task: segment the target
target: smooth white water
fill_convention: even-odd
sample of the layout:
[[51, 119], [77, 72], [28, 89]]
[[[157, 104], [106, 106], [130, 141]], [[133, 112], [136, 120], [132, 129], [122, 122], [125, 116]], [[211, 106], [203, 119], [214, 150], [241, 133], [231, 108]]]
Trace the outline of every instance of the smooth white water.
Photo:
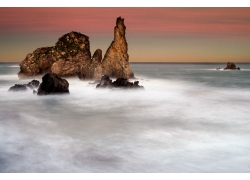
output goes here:
[[36, 96], [31, 91], [22, 93], [11, 93], [7, 91], [10, 86], [19, 83], [26, 83], [32, 80], [19, 80], [16, 74], [18, 70], [17, 64], [4, 64], [0, 68], [0, 172], [250, 172], [250, 130], [250, 93], [249, 64], [242, 64], [238, 65], [246, 71], [212, 71], [213, 67], [217, 68], [218, 64], [131, 64], [132, 69], [145, 90], [127, 91], [119, 90], [95, 89], [95, 85], [89, 85], [87, 81], [81, 81], [76, 78], [68, 78], [70, 95]]

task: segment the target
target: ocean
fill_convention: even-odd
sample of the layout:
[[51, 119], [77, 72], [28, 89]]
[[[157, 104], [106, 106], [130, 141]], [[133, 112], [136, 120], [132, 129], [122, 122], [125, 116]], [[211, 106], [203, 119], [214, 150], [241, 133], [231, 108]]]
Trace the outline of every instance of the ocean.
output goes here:
[[0, 63], [0, 172], [67, 172], [71, 173], [78, 172], [84, 173], [88, 172], [97, 173], [107, 172], [114, 173], [120, 172], [125, 173], [129, 172], [136, 173], [169, 173], [198, 173], [203, 172], [208, 173], [227, 172], [231, 173], [242, 172], [250, 173], [250, 77], [250, 64], [236, 63], [241, 69], [240, 71], [222, 70], [214, 70], [218, 67], [225, 68], [227, 63], [131, 63], [131, 67], [140, 85], [144, 86], [145, 90], [119, 90], [97, 89], [87, 81], [82, 81], [77, 78], [66, 78], [69, 83], [70, 95], [60, 95], [38, 96], [31, 91], [25, 92], [8, 92], [9, 88], [15, 84], [24, 84], [34, 79], [41, 81], [41, 77], [19, 80], [17, 74], [19, 70], [19, 63]]

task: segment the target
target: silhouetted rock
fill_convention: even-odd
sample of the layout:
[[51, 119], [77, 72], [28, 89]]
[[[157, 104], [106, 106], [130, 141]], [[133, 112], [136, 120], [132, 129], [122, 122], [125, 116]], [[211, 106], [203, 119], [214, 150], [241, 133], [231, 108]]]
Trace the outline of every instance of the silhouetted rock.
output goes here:
[[124, 78], [117, 78], [113, 83], [112, 80], [108, 77], [110, 76], [104, 75], [101, 80], [99, 84], [97, 84], [96, 88], [115, 88], [130, 89], [139, 88], [143, 89], [144, 87], [139, 85], [139, 81], [129, 82], [128, 79]]
[[91, 59], [90, 47], [89, 42], [89, 37], [80, 33], [73, 31], [64, 35], [63, 35], [53, 47], [46, 47], [38, 48], [32, 53], [28, 54], [24, 60], [20, 64], [20, 71], [18, 74], [19, 78], [23, 78], [32, 76], [41, 75], [50, 72], [58, 74], [60, 76], [74, 76], [78, 75], [80, 68], [81, 64], [89, 64]]
[[54, 73], [46, 73], [42, 78], [42, 82], [39, 87], [37, 94], [40, 95], [57, 94], [65, 93], [69, 93], [69, 84], [67, 80], [63, 79], [56, 74]]
[[230, 69], [231, 70], [240, 70], [239, 66], [237, 69], [236, 66], [234, 63], [230, 62], [229, 63], [228, 61], [227, 66], [224, 70]]
[[40, 82], [37, 80], [33, 80], [27, 84], [27, 88], [28, 87], [32, 90], [37, 89], [39, 86]]
[[19, 91], [17, 92], [23, 91], [27, 91], [28, 89], [26, 84], [15, 84], [14, 86], [10, 87], [8, 91], [16, 92]]
[[125, 20], [120, 17], [118, 17], [116, 23], [116, 25], [114, 29], [114, 40], [111, 44], [106, 53], [102, 62], [102, 74], [105, 75], [116, 78], [122, 77], [123, 78], [134, 78], [134, 74], [131, 69], [129, 63], [129, 56], [127, 52], [128, 50], [128, 46], [126, 41], [125, 34], [126, 26], [124, 25], [124, 21]]
[[103, 75], [99, 84], [97, 84], [96, 88], [105, 88], [111, 86], [112, 86], [112, 80], [108, 77], [110, 76], [104, 75]]
[[27, 84], [15, 84], [14, 86], [10, 87], [8, 91], [26, 91], [30, 89], [31, 90], [36, 90], [39, 86], [40, 82], [37, 80], [33, 80]]

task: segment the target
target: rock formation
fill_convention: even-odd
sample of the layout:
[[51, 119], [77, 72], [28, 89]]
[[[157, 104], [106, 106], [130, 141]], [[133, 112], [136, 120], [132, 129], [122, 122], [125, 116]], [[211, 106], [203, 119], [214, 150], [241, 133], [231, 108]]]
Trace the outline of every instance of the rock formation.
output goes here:
[[227, 67], [223, 69], [225, 70], [229, 69], [234, 70], [240, 70], [239, 66], [237, 69], [236, 66], [234, 63], [230, 62], [228, 62], [227, 65]]
[[99, 84], [97, 84], [96, 88], [112, 88], [129, 89], [144, 89], [144, 87], [139, 85], [139, 81], [134, 81], [134, 83], [128, 81], [128, 79], [124, 78], [117, 78], [116, 81], [112, 82], [112, 80], [108, 77], [110, 76], [104, 75], [104, 77], [103, 75]]
[[92, 58], [91, 57], [89, 37], [80, 33], [73, 31], [62, 36], [58, 41], [53, 47], [44, 47], [36, 49], [33, 53], [29, 53], [26, 57], [20, 64], [20, 71], [18, 74], [19, 78], [22, 78], [39, 75], [43, 75], [47, 73], [54, 73], [60, 76], [78, 76], [81, 80], [90, 79], [100, 79], [103, 75], [107, 75], [111, 77], [120, 78], [134, 78], [134, 74], [129, 66], [129, 62], [128, 47], [125, 36], [125, 32], [126, 28], [124, 24], [124, 19], [118, 17], [116, 21], [116, 25], [114, 29], [114, 40], [111, 44], [106, 53], [102, 61], [102, 51], [99, 49], [96, 50]]
[[28, 54], [24, 60], [20, 64], [20, 71], [17, 75], [21, 78], [38, 75], [42, 75], [48, 72], [56, 73], [60, 76], [76, 76], [79, 72], [81, 64], [86, 64], [90, 63], [91, 57], [89, 41], [89, 37], [80, 33], [71, 31], [71, 32], [66, 34], [60, 38], [54, 47], [45, 47], [36, 49], [33, 53]]
[[100, 79], [102, 76], [102, 51], [99, 49], [97, 49], [94, 54], [90, 62], [89, 63], [81, 64], [80, 70], [78, 75], [79, 79], [85, 80], [88, 79]]
[[27, 85], [23, 84], [15, 84], [14, 86], [10, 87], [8, 91], [10, 92], [14, 92], [27, 91], [28, 90]]
[[56, 74], [54, 73], [46, 73], [42, 78], [42, 82], [39, 87], [37, 94], [40, 95], [56, 94], [69, 93], [69, 84], [67, 80], [63, 79]]
[[114, 29], [114, 40], [111, 44], [106, 53], [102, 62], [102, 74], [105, 75], [112, 77], [119, 78], [134, 78], [134, 74], [131, 69], [129, 65], [129, 56], [127, 52], [128, 50], [128, 46], [126, 41], [125, 34], [126, 26], [124, 25], [124, 21], [125, 20], [120, 17], [118, 17], [116, 21], [116, 25]]
[[41, 83], [37, 80], [33, 80], [27, 84], [27, 88], [28, 86], [31, 90], [35, 90], [38, 89], [38, 88], [40, 84]]
[[15, 84], [14, 86], [10, 87], [8, 91], [16, 92], [19, 91], [27, 91], [29, 89], [35, 91], [36, 91], [39, 86], [40, 82], [37, 80], [33, 80], [27, 84]]

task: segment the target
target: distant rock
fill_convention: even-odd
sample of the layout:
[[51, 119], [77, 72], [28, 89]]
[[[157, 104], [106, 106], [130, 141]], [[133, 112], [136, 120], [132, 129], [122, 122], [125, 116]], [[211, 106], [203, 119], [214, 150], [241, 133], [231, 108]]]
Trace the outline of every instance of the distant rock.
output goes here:
[[19, 91], [27, 91], [29, 89], [35, 91], [36, 91], [39, 86], [40, 82], [37, 80], [33, 80], [27, 84], [15, 84], [14, 86], [10, 87], [8, 91], [16, 92]]
[[103, 75], [99, 84], [97, 84], [96, 88], [112, 88], [129, 89], [144, 89], [144, 87], [139, 85], [139, 81], [129, 82], [128, 79], [124, 78], [117, 78], [113, 83], [112, 80], [108, 77], [110, 76], [105, 75], [104, 76]]
[[54, 73], [46, 73], [42, 78], [42, 82], [39, 87], [37, 94], [37, 95], [41, 95], [58, 94], [69, 93], [69, 84], [67, 80], [63, 79], [56, 74]]
[[116, 25], [114, 29], [114, 40], [111, 44], [106, 53], [102, 62], [102, 74], [108, 76], [112, 78], [134, 78], [134, 74], [131, 69], [129, 63], [129, 56], [127, 52], [128, 50], [128, 45], [126, 41], [125, 33], [126, 27], [124, 24], [124, 19], [120, 17], [118, 17], [116, 21]]
[[57, 74], [60, 76], [77, 76], [79, 72], [80, 66], [83, 64], [89, 64], [91, 59], [90, 47], [89, 42], [89, 37], [80, 33], [73, 31], [64, 35], [63, 35], [53, 47], [46, 47], [38, 48], [32, 53], [28, 54], [24, 60], [20, 64], [20, 71], [18, 74], [19, 78], [24, 78], [32, 76], [41, 75], [50, 72]]
[[236, 66], [233, 62], [228, 62], [227, 65], [226, 69], [225, 67], [224, 70], [229, 70], [227, 69], [234, 70], [240, 70], [239, 66], [237, 69]]

